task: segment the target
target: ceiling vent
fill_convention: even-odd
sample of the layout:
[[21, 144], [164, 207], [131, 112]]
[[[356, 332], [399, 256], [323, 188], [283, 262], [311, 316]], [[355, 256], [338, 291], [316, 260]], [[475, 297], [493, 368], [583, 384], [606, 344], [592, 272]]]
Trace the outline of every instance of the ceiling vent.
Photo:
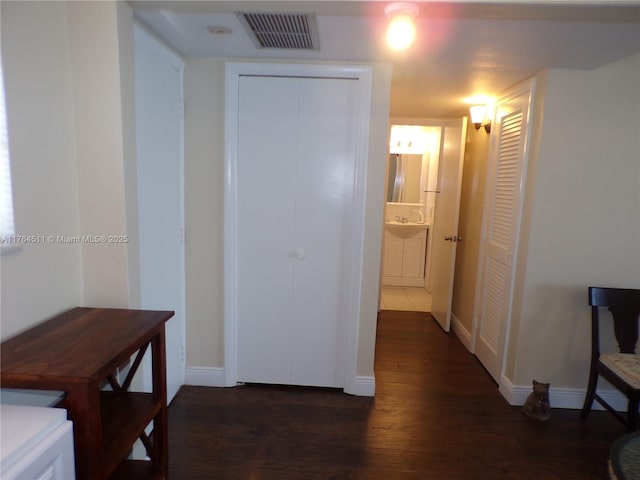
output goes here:
[[241, 12], [237, 15], [251, 37], [257, 48], [313, 50], [319, 50], [319, 39], [316, 18], [314, 14], [283, 13], [247, 13]]

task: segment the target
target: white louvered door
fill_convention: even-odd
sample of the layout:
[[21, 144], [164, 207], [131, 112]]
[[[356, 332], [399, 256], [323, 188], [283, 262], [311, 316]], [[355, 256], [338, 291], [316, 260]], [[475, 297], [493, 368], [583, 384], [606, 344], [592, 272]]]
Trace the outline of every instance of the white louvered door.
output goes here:
[[483, 221], [483, 236], [478, 322], [475, 349], [476, 355], [495, 380], [499, 383], [502, 370], [505, 337], [511, 310], [514, 272], [523, 193], [530, 96], [530, 90], [500, 101], [497, 106], [495, 126], [492, 134], [497, 135], [492, 140], [487, 181], [487, 196], [485, 204], [485, 217]]

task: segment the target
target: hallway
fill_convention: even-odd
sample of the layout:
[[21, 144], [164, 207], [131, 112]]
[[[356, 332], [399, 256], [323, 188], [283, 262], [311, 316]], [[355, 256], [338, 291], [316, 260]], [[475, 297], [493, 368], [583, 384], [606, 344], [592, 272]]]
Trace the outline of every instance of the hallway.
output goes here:
[[558, 479], [593, 480], [605, 478], [609, 445], [625, 431], [607, 412], [594, 411], [586, 421], [581, 421], [577, 411], [554, 409], [550, 421], [542, 424], [525, 416], [520, 407], [510, 407], [499, 394], [496, 386], [472, 355], [467, 352], [455, 335], [444, 333], [428, 313], [380, 312], [376, 348], [376, 398], [350, 396], [336, 390], [285, 386], [244, 385], [233, 388], [183, 387], [169, 409], [170, 478], [185, 480], [231, 479], [278, 480], [332, 479], [393, 480], [451, 480]]

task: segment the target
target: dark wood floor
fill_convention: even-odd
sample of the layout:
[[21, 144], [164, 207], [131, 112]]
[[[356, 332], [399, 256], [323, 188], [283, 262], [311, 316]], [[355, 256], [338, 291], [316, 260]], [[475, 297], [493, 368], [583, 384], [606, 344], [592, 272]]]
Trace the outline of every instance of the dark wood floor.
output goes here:
[[170, 473], [172, 480], [203, 479], [281, 480], [296, 479], [380, 479], [393, 480], [416, 479], [536, 479], [605, 479], [608, 450], [613, 441], [624, 433], [623, 426], [607, 413], [595, 411], [583, 422], [575, 410], [553, 409], [550, 422], [541, 423], [524, 416], [520, 407], [510, 407], [498, 392], [495, 384], [472, 355], [464, 348], [455, 335], [442, 332], [429, 314], [409, 312], [382, 312], [379, 317], [376, 351], [376, 399], [350, 396], [338, 391], [323, 389], [248, 385], [232, 388], [183, 387], [169, 408]]

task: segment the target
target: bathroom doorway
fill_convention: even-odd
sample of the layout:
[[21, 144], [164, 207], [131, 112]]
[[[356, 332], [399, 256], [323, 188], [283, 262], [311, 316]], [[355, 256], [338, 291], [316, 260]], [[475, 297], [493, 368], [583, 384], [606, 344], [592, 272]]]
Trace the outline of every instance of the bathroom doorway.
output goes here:
[[385, 203], [381, 269], [380, 310], [393, 310], [431, 312], [430, 276], [431, 238], [430, 234], [434, 226], [438, 186], [438, 174], [442, 141], [442, 127], [435, 122], [423, 122], [412, 119], [391, 119], [389, 150], [386, 168]]
[[[466, 116], [458, 119], [438, 120], [424, 120], [413, 118], [390, 118], [390, 145], [387, 163], [387, 179], [385, 190], [385, 206], [380, 283], [380, 309], [414, 308], [427, 309], [446, 332], [450, 330], [452, 296], [457, 242], [462, 241], [458, 234], [458, 226], [462, 173], [466, 132]], [[410, 172], [412, 168], [393, 168], [392, 160], [398, 161], [400, 156], [422, 155], [422, 167], [420, 171], [420, 195], [418, 199], [395, 194], [395, 186], [411, 180], [398, 178], [402, 172]], [[431, 296], [431, 306], [426, 295], [423, 301], [415, 302], [414, 293], [422, 294], [421, 290], [404, 290], [408, 288], [421, 288]], [[393, 129], [397, 124], [404, 127], [400, 128]], [[386, 287], [397, 287], [392, 290]]]

